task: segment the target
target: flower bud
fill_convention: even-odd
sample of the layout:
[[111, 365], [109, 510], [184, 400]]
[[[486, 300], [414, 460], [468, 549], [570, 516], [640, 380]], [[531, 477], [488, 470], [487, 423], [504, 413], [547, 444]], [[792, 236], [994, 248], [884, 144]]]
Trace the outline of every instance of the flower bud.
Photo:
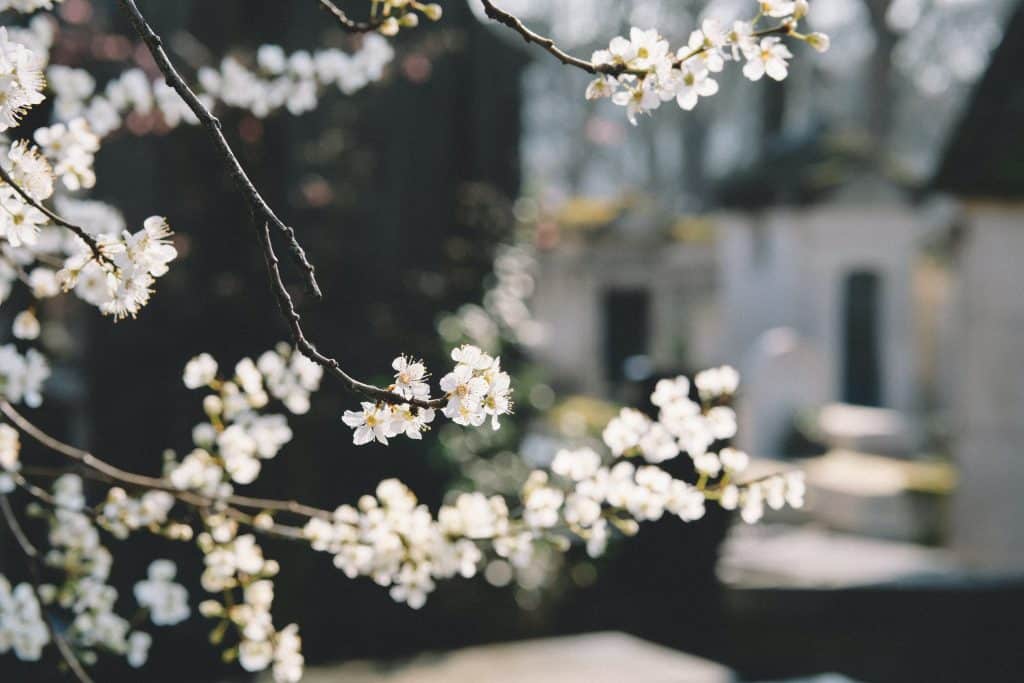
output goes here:
[[419, 22], [419, 18], [418, 15], [412, 12], [407, 12], [409, 13], [404, 14], [399, 21], [400, 25], [405, 28], [413, 28], [417, 26]]
[[17, 314], [14, 319], [12, 329], [13, 336], [19, 339], [30, 340], [38, 338], [40, 331], [40, 324], [34, 313], [30, 308]]
[[264, 530], [271, 529], [274, 525], [273, 517], [268, 512], [261, 512], [254, 518], [253, 523], [256, 528]]
[[421, 12], [431, 21], [437, 21], [442, 18], [443, 11], [441, 6], [436, 3], [431, 3], [421, 7]]
[[210, 417], [219, 416], [223, 410], [223, 403], [220, 397], [211, 394], [206, 396], [203, 401], [203, 408], [205, 413]]
[[793, 12], [793, 18], [798, 21], [805, 17], [809, 11], [809, 5], [807, 0], [796, 0]]
[[383, 21], [378, 28], [379, 33], [385, 36], [395, 36], [399, 32], [400, 26], [398, 21], [393, 17], [389, 17]]
[[827, 51], [830, 47], [830, 40], [829, 36], [823, 33], [816, 32], [809, 34], [806, 38], [806, 42], [817, 51], [823, 53]]
[[202, 616], [209, 618], [217, 617], [223, 615], [223, 606], [215, 600], [204, 600], [199, 605], [199, 611]]

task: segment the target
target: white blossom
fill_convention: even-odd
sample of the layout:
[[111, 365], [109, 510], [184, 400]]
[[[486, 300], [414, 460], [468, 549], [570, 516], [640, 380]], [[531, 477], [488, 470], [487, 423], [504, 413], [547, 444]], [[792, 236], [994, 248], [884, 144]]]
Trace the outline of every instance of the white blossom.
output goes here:
[[745, 470], [749, 464], [749, 456], [743, 451], [728, 447], [720, 450], [719, 457], [722, 464], [726, 470], [735, 473], [739, 473]]
[[388, 439], [397, 435], [393, 430], [393, 421], [388, 411], [378, 405], [371, 402], [361, 402], [361, 411], [345, 411], [343, 418], [344, 423], [354, 429], [353, 444], [360, 445], [376, 441], [387, 446]]
[[19, 433], [7, 424], [0, 423], [0, 494], [8, 493], [14, 490], [15, 484], [12, 474], [18, 471], [20, 467], [19, 457], [20, 453], [20, 446]]
[[760, 11], [767, 16], [779, 18], [789, 16], [793, 14], [797, 3], [792, 0], [759, 0]]
[[195, 389], [208, 385], [215, 379], [217, 375], [218, 365], [216, 361], [210, 354], [203, 353], [191, 359], [186, 365], [183, 374], [183, 381], [186, 388]]
[[620, 411], [618, 416], [609, 422], [603, 431], [602, 438], [614, 455], [618, 456], [639, 445], [640, 441], [649, 429], [650, 419], [635, 409], [625, 408]]
[[38, 599], [32, 586], [24, 582], [13, 587], [4, 576], [0, 574], [0, 655], [12, 650], [19, 659], [27, 661], [37, 661], [41, 658], [43, 649], [50, 641], [49, 631], [46, 625]]
[[687, 400], [689, 395], [690, 385], [688, 378], [684, 376], [678, 376], [672, 379], [663, 379], [658, 381], [656, 385], [655, 390], [650, 397], [651, 403], [656, 406], [663, 407], [678, 401]]
[[784, 80], [788, 74], [788, 61], [793, 55], [778, 37], [764, 37], [757, 46], [743, 52], [747, 61], [743, 68], [743, 75], [753, 81], [758, 81], [766, 74], [771, 78], [778, 81]]
[[0, 26], [0, 132], [15, 126], [27, 109], [43, 101], [42, 91], [44, 86], [41, 58], [22, 44], [9, 38], [7, 27]]
[[71, 120], [66, 124], [58, 122], [49, 127], [37, 129], [34, 135], [35, 141], [39, 144], [46, 156], [54, 160], [54, 173], [69, 191], [92, 188], [97, 180], [93, 167], [95, 154], [99, 148], [99, 137], [94, 134], [84, 118], [79, 117]]
[[523, 515], [524, 523], [533, 528], [549, 528], [555, 526], [559, 520], [559, 511], [565, 499], [564, 493], [557, 489], [544, 485], [528, 487], [523, 500], [525, 508]]
[[149, 567], [146, 580], [137, 582], [134, 587], [134, 594], [139, 605], [149, 610], [151, 621], [158, 626], [171, 626], [189, 618], [188, 593], [184, 586], [173, 581], [178, 571], [173, 561], [163, 559], [153, 561]]
[[430, 389], [425, 380], [428, 376], [426, 367], [422, 361], [416, 361], [404, 356], [399, 356], [392, 363], [392, 367], [395, 371], [394, 391], [406, 398], [423, 400], [429, 397]]
[[39, 337], [41, 329], [39, 321], [32, 310], [28, 309], [20, 312], [16, 315], [12, 324], [12, 333], [16, 338], [26, 340], [33, 340]]
[[764, 512], [762, 488], [760, 484], [756, 483], [747, 488], [741, 498], [741, 516], [744, 522], [751, 524], [758, 522], [763, 516]]
[[581, 481], [593, 476], [601, 465], [601, 458], [596, 452], [588, 448], [573, 450], [563, 449], [557, 452], [551, 464], [551, 470], [555, 473], [575, 481]]
[[126, 659], [129, 665], [134, 668], [140, 668], [145, 665], [148, 659], [149, 650], [152, 643], [152, 637], [147, 633], [139, 631], [133, 631], [129, 637], [126, 655]]
[[638, 115], [647, 113], [659, 107], [662, 101], [655, 87], [652, 79], [646, 78], [638, 81], [634, 80], [629, 82], [625, 89], [617, 91], [612, 97], [612, 101], [616, 104], [626, 108], [628, 121], [634, 126], [638, 125]]
[[266, 352], [258, 358], [257, 367], [262, 374], [266, 390], [275, 398], [283, 403], [288, 410], [294, 414], [306, 414], [310, 407], [310, 394], [318, 390], [323, 374], [323, 368], [302, 354], [285, 344], [280, 344], [275, 350]]
[[[19, 140], [10, 145], [5, 158], [0, 158], [0, 162], [16, 184], [29, 195], [39, 201], [49, 198], [53, 193], [54, 189], [53, 185], [54, 175], [52, 168], [49, 162], [36, 147], [24, 140]], [[6, 196], [16, 197], [20, 200], [20, 195], [15, 195], [13, 188], [7, 188], [1, 181], [0, 186], [5, 189]]]
[[697, 104], [699, 97], [708, 97], [718, 93], [718, 83], [710, 77], [710, 72], [706, 67], [699, 65], [690, 66], [684, 65], [678, 83], [676, 94], [677, 103], [683, 109], [688, 111], [693, 109]]
[[702, 399], [711, 400], [735, 394], [739, 383], [739, 373], [730, 366], [721, 366], [716, 368], [705, 370], [696, 375], [694, 382]]
[[50, 374], [50, 368], [44, 356], [34, 349], [29, 349], [23, 357], [12, 344], [0, 346], [0, 392], [10, 401], [14, 403], [24, 402], [28, 407], [38, 407], [42, 402], [42, 386]]

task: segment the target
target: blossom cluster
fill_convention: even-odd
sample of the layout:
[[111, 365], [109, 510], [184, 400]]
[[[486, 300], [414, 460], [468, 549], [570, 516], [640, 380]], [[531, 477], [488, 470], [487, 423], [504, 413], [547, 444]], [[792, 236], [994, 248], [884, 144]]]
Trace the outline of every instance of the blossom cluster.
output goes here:
[[[79, 297], [117, 319], [135, 315], [149, 300], [156, 279], [166, 273], [177, 252], [169, 240], [172, 234], [165, 219], [154, 216], [145, 221], [141, 230], [129, 233], [119, 219], [82, 229], [93, 239], [93, 245], [53, 224], [52, 216], [40, 209], [41, 203], [53, 197], [57, 178], [69, 192], [92, 187], [96, 181], [93, 165], [100, 140], [84, 118], [76, 118], [35, 131], [36, 146], [24, 140], [0, 147], [0, 163], [14, 185], [0, 182], [0, 237], [4, 240], [0, 253], [0, 295], [6, 299], [16, 278], [25, 280], [34, 298], [48, 298], [73, 288]], [[5, 28], [0, 27], [0, 131], [16, 125], [21, 112], [43, 100], [43, 59], [25, 45], [12, 39]], [[15, 328], [18, 337], [33, 338], [39, 333], [33, 315], [22, 316]], [[63, 266], [55, 270], [52, 265], [60, 260]], [[101, 258], [93, 248], [99, 246]]]
[[[7, 298], [18, 280], [24, 281], [34, 299], [39, 300], [55, 297], [69, 290], [79, 298], [118, 320], [137, 315], [151, 298], [156, 280], [168, 272], [168, 265], [178, 254], [170, 240], [172, 233], [165, 219], [158, 216], [147, 218], [136, 232], [128, 231], [121, 213], [102, 203], [59, 198], [57, 205], [62, 211], [66, 209], [65, 219], [77, 224], [100, 245], [104, 260], [97, 260], [90, 247], [76, 235], [51, 223], [48, 217], [24, 201], [13, 189], [0, 184], [0, 199], [7, 210], [0, 218], [0, 231], [7, 239], [0, 249], [0, 301]], [[20, 173], [22, 161], [15, 164], [12, 176], [24, 190], [42, 186], [39, 179], [45, 179], [49, 191], [36, 198], [48, 197], [53, 189], [48, 163], [38, 175]], [[33, 313], [15, 320], [15, 337], [33, 340], [39, 333], [39, 324]], [[21, 145], [11, 147], [11, 156], [15, 156]], [[34, 157], [45, 163], [43, 157]]]
[[[656, 420], [628, 407], [608, 423], [601, 436], [610, 453], [603, 455], [589, 447], [559, 450], [547, 470], [533, 470], [520, 491], [516, 507], [500, 495], [488, 496], [478, 492], [460, 494], [434, 517], [406, 486], [393, 478], [380, 483], [374, 496], [363, 496], [355, 507], [343, 504], [328, 517], [311, 517], [302, 531], [315, 550], [331, 553], [335, 565], [350, 577], [365, 576], [388, 588], [393, 599], [415, 608], [422, 606], [439, 579], [474, 576], [488, 557], [499, 558], [517, 568], [529, 567], [538, 548], [568, 549], [574, 542], [582, 543], [593, 558], [603, 554], [613, 531], [635, 534], [641, 522], [659, 520], [668, 513], [687, 523], [704, 517], [708, 500], [728, 510], [740, 509], [742, 519], [750, 524], [761, 518], [765, 507], [802, 506], [804, 486], [801, 472], [786, 472], [748, 483], [735, 482], [750, 463], [747, 454], [725, 445], [714, 453], [711, 446], [729, 441], [736, 433], [736, 415], [727, 404], [737, 389], [739, 377], [734, 369], [724, 366], [699, 373], [694, 381], [698, 400], [691, 399], [691, 382], [682, 376], [660, 381], [650, 399], [659, 412]], [[658, 465], [686, 453], [699, 476], [695, 484], [674, 477]], [[457, 359], [471, 366], [477, 354], [460, 349]]]
[[[195, 448], [179, 461], [170, 454], [165, 465], [165, 477], [171, 488], [224, 501], [233, 493], [234, 485], [251, 483], [259, 475], [263, 460], [275, 457], [293, 435], [284, 415], [259, 412], [275, 399], [296, 415], [309, 411], [309, 395], [318, 389], [323, 369], [283, 343], [256, 358], [244, 358], [235, 365], [229, 378], [219, 377], [219, 363], [208, 354], [200, 354], [187, 362], [181, 379], [187, 388], [209, 390], [202, 403], [207, 420], [196, 425], [191, 433]], [[304, 662], [296, 624], [275, 630], [270, 611], [273, 598], [273, 578], [279, 570], [276, 562], [265, 557], [253, 534], [239, 534], [239, 522], [219, 511], [202, 511], [204, 530], [196, 539], [205, 561], [200, 583], [207, 592], [233, 596], [220, 602], [211, 598], [200, 603], [199, 612], [220, 622], [212, 636], [219, 644], [230, 626], [239, 639], [225, 654], [249, 672], [271, 669], [275, 682], [288, 683], [300, 680]], [[137, 498], [128, 497], [122, 489], [111, 489], [100, 515], [102, 527], [121, 537], [139, 528], [159, 529], [166, 536], [181, 540], [191, 539], [192, 527], [170, 521], [166, 515], [175, 502], [171, 494], [154, 489]], [[161, 561], [151, 566], [148, 578], [134, 587], [137, 602], [150, 610], [154, 624], [163, 625], [188, 617], [187, 595], [174, 581], [174, 565]]]
[[205, 495], [219, 497], [230, 495], [234, 484], [249, 484], [259, 476], [263, 460], [274, 458], [292, 438], [292, 432], [284, 415], [259, 413], [274, 397], [293, 413], [300, 414], [309, 410], [309, 394], [318, 389], [322, 374], [322, 368], [284, 344], [261, 355], [257, 361], [246, 357], [237, 363], [231, 379], [218, 379], [218, 363], [208, 354], [200, 354], [186, 363], [182, 382], [190, 389], [208, 388], [214, 391], [203, 399], [203, 408], [209, 420], [196, 425], [191, 434], [195, 448], [179, 461], [169, 460], [165, 466], [165, 475], [176, 489], [197, 491]]
[[266, 559], [252, 534], [237, 535], [238, 526], [234, 521], [217, 515], [210, 515], [204, 520], [209, 530], [199, 536], [199, 547], [203, 551], [205, 567], [201, 582], [206, 591], [231, 596], [222, 602], [212, 599], [203, 601], [199, 608], [204, 617], [220, 619], [220, 625], [214, 632], [213, 640], [218, 643], [228, 626], [233, 627], [239, 638], [238, 646], [229, 652], [247, 672], [258, 672], [271, 668], [275, 683], [294, 683], [301, 679], [304, 664], [297, 624], [291, 624], [280, 630], [275, 629], [271, 613], [274, 591], [272, 579], [280, 569], [275, 561]]
[[84, 118], [76, 117], [65, 123], [58, 122], [48, 127], [37, 129], [33, 136], [45, 156], [54, 162], [53, 173], [64, 185], [67, 190], [73, 192], [94, 187], [97, 178], [93, 169], [96, 153], [99, 149], [100, 141], [98, 137]]
[[158, 530], [167, 525], [169, 513], [175, 503], [173, 496], [165, 491], [155, 490], [146, 491], [141, 496], [133, 497], [120, 487], [114, 487], [109, 490], [106, 500], [97, 517], [97, 523], [114, 536], [121, 539], [127, 538], [132, 531], [143, 529]]
[[[315, 109], [322, 93], [329, 88], [336, 88], [346, 94], [351, 94], [380, 79], [393, 57], [393, 50], [386, 40], [375, 34], [364, 37], [360, 49], [350, 54], [334, 47], [312, 52], [301, 50], [288, 54], [279, 45], [265, 44], [257, 50], [253, 69], [234, 56], [226, 56], [217, 67], [205, 66], [199, 69], [196, 93], [208, 108], [213, 109], [218, 103], [245, 110], [261, 118], [283, 109], [296, 116]], [[82, 117], [96, 134], [102, 138], [119, 129], [130, 114], [146, 116], [158, 111], [164, 124], [171, 128], [184, 124], [195, 125], [199, 121], [177, 93], [162, 80], [152, 80], [140, 69], [132, 67], [107, 83], [99, 93], [94, 77], [86, 70], [53, 64], [47, 71], [49, 84], [55, 95], [55, 110], [58, 120], [67, 121]]]
[[[687, 44], [674, 51], [656, 29], [643, 30], [633, 27], [628, 38], [620, 36], [611, 39], [608, 49], [596, 51], [592, 56], [592, 64], [601, 73], [588, 85], [586, 99], [611, 98], [614, 103], [626, 107], [628, 120], [636, 126], [638, 114], [647, 113], [674, 99], [681, 108], [688, 111], [695, 108], [700, 98], [715, 95], [720, 88], [713, 74], [721, 72], [729, 61], [744, 61], [743, 76], [755, 82], [766, 76], [778, 81], [784, 80], [788, 73], [788, 62], [793, 56], [778, 34], [807, 42], [816, 50], [825, 51], [829, 46], [829, 37], [820, 33], [803, 34], [798, 32], [798, 23], [808, 12], [807, 0], [758, 0], [759, 13], [752, 21], [736, 21], [729, 29], [715, 18], [707, 18], [690, 35]], [[767, 29], [758, 29], [762, 17], [779, 18], [780, 25]]]
[[[29, 511], [47, 518], [49, 548], [42, 558], [46, 568], [58, 578], [57, 582], [40, 584], [37, 591], [23, 583], [11, 591], [7, 579], [0, 575], [0, 653], [12, 645], [19, 659], [36, 660], [51, 639], [44, 621], [43, 610], [60, 610], [62, 636], [84, 664], [93, 664], [100, 650], [125, 657], [130, 666], [141, 667], [147, 659], [151, 638], [147, 632], [133, 630], [132, 622], [117, 613], [118, 592], [108, 581], [114, 557], [103, 544], [97, 526], [93, 521], [94, 511], [87, 507], [81, 477], [66, 473], [54, 481], [52, 487], [52, 511], [31, 505]], [[159, 559], [150, 566], [148, 578], [136, 584], [134, 590], [139, 607], [146, 609], [155, 625], [171, 626], [188, 618], [187, 589], [173, 581], [176, 571], [173, 562]], [[164, 505], [149, 498], [146, 504], [160, 508]], [[155, 516], [166, 521], [166, 509]]]
[[418, 25], [420, 15], [431, 21], [439, 21], [444, 11], [438, 3], [421, 3], [416, 0], [372, 0], [372, 15], [377, 24], [377, 31], [386, 36], [396, 36], [402, 28], [412, 28]]
[[23, 661], [37, 661], [41, 658], [43, 650], [50, 641], [50, 637], [35, 590], [29, 583], [21, 583], [13, 587], [4, 575], [0, 575], [0, 655], [13, 650], [16, 656]]
[[64, 291], [74, 290], [79, 297], [117, 320], [135, 316], [150, 300], [156, 279], [169, 272], [168, 265], [178, 254], [170, 240], [172, 232], [165, 218], [153, 215], [145, 220], [141, 229], [133, 233], [124, 230], [118, 237], [100, 234], [96, 237], [102, 246], [102, 251], [110, 265], [97, 261], [83, 244], [78, 254], [68, 258], [54, 277]]
[[[501, 369], [500, 358], [491, 356], [475, 346], [466, 344], [452, 350], [451, 357], [456, 363], [452, 371], [442, 377], [439, 384], [444, 395], [441, 413], [458, 425], [479, 427], [490, 418], [492, 429], [497, 430], [500, 426], [499, 417], [511, 413], [511, 377]], [[362, 402], [360, 411], [345, 411], [342, 420], [354, 430], [353, 441], [357, 446], [375, 441], [387, 445], [388, 439], [403, 434], [412, 439], [420, 439], [435, 417], [435, 409], [408, 403]], [[429, 375], [424, 362], [400, 356], [393, 361], [394, 381], [387, 389], [403, 398], [420, 402], [429, 401], [430, 389], [427, 379]]]
[[[344, 505], [336, 509], [330, 520], [313, 518], [305, 526], [304, 533], [314, 549], [334, 555], [334, 564], [351, 578], [362, 576], [370, 577], [381, 586], [390, 587], [390, 595], [395, 600], [417, 609], [425, 604], [427, 595], [435, 589], [435, 579], [448, 578], [459, 574], [467, 578], [474, 576], [482, 554], [473, 541], [448, 535], [444, 527], [404, 484], [393, 478], [379, 483], [375, 496], [363, 496], [356, 507]], [[501, 498], [482, 502], [492, 519], [507, 521], [508, 513]]]
[[44, 382], [50, 377], [50, 367], [44, 356], [34, 349], [29, 349], [22, 355], [13, 344], [0, 345], [0, 396], [13, 403], [23, 403], [30, 407], [38, 407], [42, 402], [42, 389]]
[[189, 618], [188, 593], [184, 586], [175, 582], [177, 568], [173, 560], [159, 559], [152, 562], [147, 571], [147, 578], [136, 583], [133, 590], [136, 600], [141, 607], [148, 609], [152, 622], [158, 626], [168, 626], [177, 624]]

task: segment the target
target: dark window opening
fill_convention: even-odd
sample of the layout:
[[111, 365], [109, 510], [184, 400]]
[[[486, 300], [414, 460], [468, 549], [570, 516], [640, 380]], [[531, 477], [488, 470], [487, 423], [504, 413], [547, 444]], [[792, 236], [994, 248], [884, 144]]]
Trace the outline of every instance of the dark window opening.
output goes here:
[[643, 381], [651, 372], [649, 355], [649, 334], [650, 296], [648, 291], [641, 289], [622, 289], [606, 291], [604, 303], [604, 331], [605, 373], [609, 381], [617, 384], [625, 381]]
[[854, 405], [881, 406], [880, 333], [881, 281], [877, 273], [861, 271], [850, 274], [845, 281], [843, 297], [843, 400]]

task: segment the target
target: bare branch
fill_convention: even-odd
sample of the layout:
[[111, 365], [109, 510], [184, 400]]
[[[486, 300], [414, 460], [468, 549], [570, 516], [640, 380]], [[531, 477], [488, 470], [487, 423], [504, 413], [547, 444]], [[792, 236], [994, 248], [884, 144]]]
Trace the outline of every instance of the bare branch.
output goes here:
[[329, 511], [302, 504], [295, 501], [258, 498], [234, 495], [223, 498], [216, 498], [174, 488], [167, 480], [126, 471], [108, 463], [89, 452], [64, 442], [48, 434], [28, 420], [7, 401], [0, 401], [0, 411], [22, 432], [48, 449], [72, 459], [95, 473], [105, 481], [143, 489], [165, 491], [185, 503], [201, 509], [215, 508], [221, 505], [226, 505], [259, 510], [269, 510], [287, 512], [300, 516], [330, 518]]
[[354, 391], [365, 395], [376, 400], [392, 404], [408, 404], [423, 408], [437, 408], [443, 406], [445, 402], [444, 398], [425, 400], [407, 398], [401, 395], [357, 380], [343, 370], [337, 360], [320, 353], [306, 337], [301, 327], [301, 317], [296, 309], [281, 277], [278, 258], [274, 250], [268, 225], [264, 224], [259, 233], [269, 277], [280, 309], [288, 324], [295, 346], [306, 356], [323, 367], [349, 386]]
[[487, 17], [504, 25], [520, 34], [526, 42], [536, 44], [544, 49], [565, 65], [570, 65], [592, 74], [604, 73], [614, 75], [626, 72], [623, 68], [614, 68], [610, 65], [598, 66], [589, 61], [574, 56], [558, 48], [554, 40], [548, 37], [543, 36], [531, 30], [517, 17], [499, 8], [489, 0], [481, 0]]
[[28, 538], [15, 515], [6, 494], [0, 494], [0, 507], [6, 520], [7, 524], [21, 549], [26, 556], [34, 559], [38, 557], [38, 551]]
[[318, 0], [319, 6], [334, 17], [342, 29], [350, 33], [367, 33], [376, 30], [381, 24], [380, 20], [362, 21], [357, 21], [352, 19], [331, 0]]
[[223, 134], [220, 122], [209, 110], [189, 87], [176, 69], [163, 47], [163, 42], [148, 23], [133, 0], [119, 0], [136, 32], [145, 44], [165, 78], [166, 84], [175, 90], [208, 132], [236, 184], [246, 199], [254, 215], [261, 217], [270, 223], [286, 237], [292, 257], [304, 272], [307, 285], [317, 299], [323, 297], [315, 276], [315, 268], [308, 259], [292, 228], [284, 223], [275, 213], [251, 181]]

